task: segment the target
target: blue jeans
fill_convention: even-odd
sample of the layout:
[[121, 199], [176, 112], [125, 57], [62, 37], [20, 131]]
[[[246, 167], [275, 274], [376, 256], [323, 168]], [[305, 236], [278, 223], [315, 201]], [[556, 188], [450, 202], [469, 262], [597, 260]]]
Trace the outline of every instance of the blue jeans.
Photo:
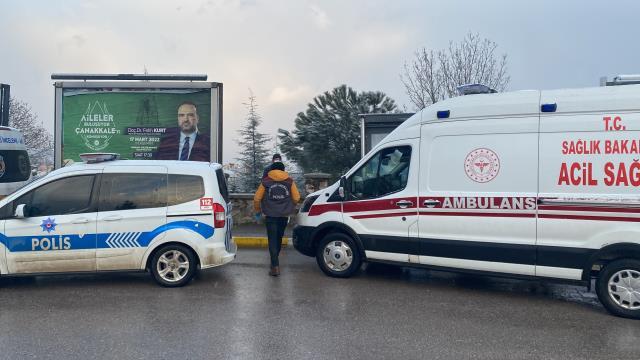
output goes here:
[[273, 217], [265, 216], [265, 222], [267, 231], [269, 251], [271, 260], [271, 267], [279, 266], [278, 256], [281, 249], [281, 244], [285, 229], [288, 221], [288, 217]]

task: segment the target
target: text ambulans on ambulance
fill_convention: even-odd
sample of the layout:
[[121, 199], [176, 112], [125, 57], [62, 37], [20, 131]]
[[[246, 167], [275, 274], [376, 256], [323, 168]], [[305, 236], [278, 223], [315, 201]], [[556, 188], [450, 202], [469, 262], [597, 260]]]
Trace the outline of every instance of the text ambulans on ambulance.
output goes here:
[[114, 160], [115, 154], [86, 154], [84, 162], [59, 169], [17, 191], [0, 202], [0, 275], [127, 270], [149, 270], [160, 285], [173, 287], [187, 284], [196, 271], [228, 263], [235, 258], [236, 247], [230, 235], [231, 221], [226, 182], [220, 165], [202, 162]]
[[329, 276], [350, 277], [364, 261], [377, 261], [461, 271], [483, 272], [487, 274], [569, 280], [589, 285], [593, 277], [597, 278], [597, 294], [610, 313], [640, 319], [640, 85], [621, 86], [566, 90], [476, 94], [449, 99], [429, 106], [407, 120], [372, 150], [335, 185], [307, 197], [300, 212], [293, 240], [294, 245], [301, 253], [316, 257], [320, 268]]

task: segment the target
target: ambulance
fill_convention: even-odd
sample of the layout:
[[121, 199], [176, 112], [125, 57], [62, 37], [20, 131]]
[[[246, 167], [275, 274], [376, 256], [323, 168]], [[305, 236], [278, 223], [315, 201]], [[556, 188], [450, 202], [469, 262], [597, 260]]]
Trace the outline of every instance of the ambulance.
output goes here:
[[23, 186], [31, 179], [31, 167], [27, 150], [22, 133], [17, 129], [0, 125], [0, 198], [2, 198]]
[[461, 96], [436, 103], [415, 114], [385, 138], [335, 184], [307, 197], [299, 213], [292, 240], [295, 248], [303, 254], [315, 257], [321, 270], [329, 276], [350, 277], [367, 261], [529, 279], [545, 279], [582, 284], [589, 287], [595, 278], [597, 295], [606, 309], [615, 315], [639, 319], [640, 312], [640, 85], [610, 86], [593, 88], [497, 93], [484, 85], [460, 86]]
[[0, 201], [0, 276], [15, 275], [34, 275], [58, 273], [88, 273], [112, 271], [149, 271], [160, 286], [177, 287], [187, 284], [198, 270], [226, 264], [234, 259], [237, 248], [231, 236], [231, 212], [226, 182], [221, 165], [204, 162], [119, 160], [117, 154], [82, 154], [83, 162], [61, 168], [31, 183]]

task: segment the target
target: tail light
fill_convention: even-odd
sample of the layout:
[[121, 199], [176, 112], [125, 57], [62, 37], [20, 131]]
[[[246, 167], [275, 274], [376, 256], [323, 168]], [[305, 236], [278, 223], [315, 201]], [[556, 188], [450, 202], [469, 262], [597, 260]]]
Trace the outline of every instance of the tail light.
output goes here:
[[220, 204], [216, 203], [213, 204], [214, 226], [216, 228], [224, 228], [226, 220], [225, 211], [224, 207]]

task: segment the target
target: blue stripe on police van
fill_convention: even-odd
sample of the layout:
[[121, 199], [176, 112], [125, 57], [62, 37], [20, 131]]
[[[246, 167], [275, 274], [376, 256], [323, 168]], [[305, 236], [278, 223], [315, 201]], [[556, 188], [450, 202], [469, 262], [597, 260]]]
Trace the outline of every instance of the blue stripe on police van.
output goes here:
[[213, 236], [215, 229], [209, 225], [198, 221], [183, 220], [165, 224], [149, 232], [133, 232], [86, 234], [82, 235], [76, 234], [57, 234], [25, 236], [8, 237], [0, 233], [0, 243], [4, 244], [7, 249], [12, 252], [37, 251], [64, 250], [70, 250], [120, 248], [146, 247], [159, 235], [169, 230], [176, 229], [183, 229], [192, 231], [207, 239]]

